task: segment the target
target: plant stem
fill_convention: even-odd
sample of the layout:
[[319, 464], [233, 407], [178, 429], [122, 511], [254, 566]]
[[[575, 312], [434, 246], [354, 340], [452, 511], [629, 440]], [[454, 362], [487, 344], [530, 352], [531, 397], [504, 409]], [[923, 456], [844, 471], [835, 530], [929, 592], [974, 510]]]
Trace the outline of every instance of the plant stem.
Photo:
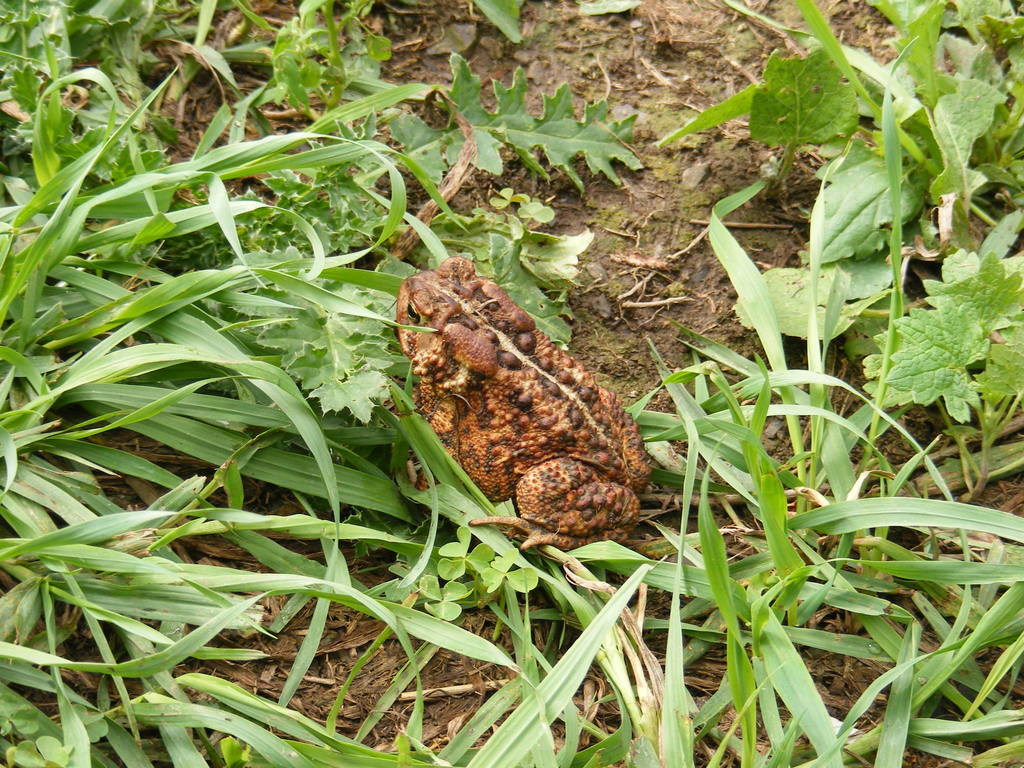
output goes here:
[[[878, 385], [875, 398], [879, 408], [884, 408], [887, 391], [887, 377], [892, 365], [892, 358], [897, 346], [897, 321], [904, 313], [902, 282], [902, 153], [897, 138], [898, 125], [896, 121], [891, 91], [887, 88], [884, 95], [881, 116], [884, 154], [888, 181], [892, 221], [889, 240], [889, 258], [892, 274], [892, 291], [890, 295], [890, 319], [886, 334], [878, 380]], [[881, 419], [877, 411], [873, 414], [867, 441], [873, 445], [879, 433]]]
[[797, 147], [792, 144], [788, 144], [785, 148], [775, 180], [772, 186], [776, 188], [781, 188], [785, 181], [791, 171]]
[[344, 86], [344, 73], [345, 69], [340, 50], [338, 24], [334, 14], [334, 0], [329, 0], [322, 9], [327, 29], [329, 51], [327, 59], [340, 75], [335, 80], [332, 96], [326, 106], [330, 109], [340, 104], [343, 96]]

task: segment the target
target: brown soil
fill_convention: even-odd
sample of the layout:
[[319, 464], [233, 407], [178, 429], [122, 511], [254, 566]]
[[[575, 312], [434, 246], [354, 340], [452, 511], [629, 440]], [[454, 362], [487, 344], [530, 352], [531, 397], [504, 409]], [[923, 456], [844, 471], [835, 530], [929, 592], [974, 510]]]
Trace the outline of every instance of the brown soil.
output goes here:
[[[564, 177], [548, 185], [514, 170], [499, 180], [476, 173], [477, 195], [508, 186], [548, 200], [557, 212], [555, 230], [569, 234], [589, 227], [596, 237], [583, 259], [581, 285], [571, 301], [576, 319], [572, 349], [609, 386], [628, 398], [637, 397], [660, 381], [648, 344], [653, 344], [671, 365], [682, 361], [687, 354], [674, 323], [679, 323], [749, 354], [757, 351], [752, 337], [736, 320], [732, 310], [736, 295], [701, 233], [712, 203], [758, 180], [758, 170], [771, 153], [751, 140], [738, 122], [661, 148], [655, 143], [696, 113], [744, 87], [760, 73], [764, 59], [783, 39], [712, 3], [644, 3], [634, 14], [584, 17], [572, 3], [538, 2], [523, 6], [524, 43], [512, 46], [483, 21], [478, 21], [476, 42], [465, 52], [474, 71], [508, 83], [516, 67], [524, 68], [537, 110], [542, 96], [567, 81], [578, 96], [589, 101], [608, 99], [613, 119], [637, 114], [633, 147], [646, 166], [638, 172], [621, 171], [621, 187], [601, 177], [589, 177], [582, 198]], [[799, 207], [812, 201], [816, 185], [807, 166], [795, 173], [784, 202], [759, 200], [734, 214], [733, 220], [768, 225], [739, 231], [744, 246], [760, 263], [773, 266], [794, 263], [805, 239]], [[451, 79], [446, 55], [428, 53], [451, 25], [469, 23], [464, 6], [441, 4], [430, 12], [396, 17], [407, 30], [402, 36], [419, 43], [401, 48], [390, 66], [394, 79], [444, 83]]]

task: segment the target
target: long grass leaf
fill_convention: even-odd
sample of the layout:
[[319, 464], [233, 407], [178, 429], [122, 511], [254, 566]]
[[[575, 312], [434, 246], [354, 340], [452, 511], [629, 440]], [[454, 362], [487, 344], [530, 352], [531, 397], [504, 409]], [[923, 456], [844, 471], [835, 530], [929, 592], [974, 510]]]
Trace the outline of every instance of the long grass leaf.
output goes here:
[[130, 511], [82, 522], [18, 543], [0, 544], [0, 557], [6, 560], [38, 552], [50, 547], [71, 544], [86, 544], [104, 541], [126, 532], [139, 529], [169, 516], [167, 511]]
[[316, 764], [302, 755], [292, 746], [265, 728], [237, 715], [208, 706], [179, 701], [157, 693], [150, 692], [143, 695], [142, 701], [135, 705], [136, 715], [141, 723], [160, 727], [175, 726], [190, 728], [210, 728], [238, 737], [265, 758], [270, 765], [300, 768], [317, 768]]
[[[904, 673], [894, 681], [889, 694], [879, 746], [875, 761], [876, 768], [901, 768], [904, 763], [905, 746], [911, 719], [915, 679], [914, 670], [908, 667]], [[912, 659], [917, 651], [920, 638], [920, 625], [916, 622], [907, 627], [896, 663], [905, 664]]]
[[[763, 658], [769, 682], [777, 692], [801, 730], [806, 734], [819, 755], [827, 755], [836, 741], [836, 737], [829, 715], [807, 668], [787, 637], [774, 613], [768, 605], [766, 599], [762, 598], [752, 607], [755, 651]], [[843, 760], [837, 755], [827, 759], [826, 765], [841, 768]]]
[[795, 530], [814, 529], [831, 534], [846, 533], [869, 528], [892, 526], [927, 527], [975, 530], [995, 535], [1013, 541], [1024, 543], [1024, 520], [1014, 515], [995, 509], [942, 500], [910, 498], [867, 498], [841, 502], [799, 514], [789, 520], [789, 528]]
[[540, 723], [550, 723], [562, 710], [565, 704], [577, 689], [585, 676], [592, 660], [617, 621], [621, 612], [638, 587], [648, 568], [641, 567], [623, 584], [587, 626], [573, 645], [562, 657], [536, 689], [537, 698], [529, 697], [512, 713], [468, 763], [468, 768], [489, 768], [496, 765], [514, 765], [527, 755], [540, 735], [538, 728]]

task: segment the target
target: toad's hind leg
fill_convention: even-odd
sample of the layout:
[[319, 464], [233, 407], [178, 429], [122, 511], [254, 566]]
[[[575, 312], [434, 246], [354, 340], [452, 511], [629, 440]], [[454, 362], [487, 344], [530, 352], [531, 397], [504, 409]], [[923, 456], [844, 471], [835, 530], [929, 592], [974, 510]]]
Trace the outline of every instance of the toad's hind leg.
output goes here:
[[589, 465], [571, 458], [561, 458], [547, 461], [532, 468], [519, 479], [515, 496], [519, 518], [489, 517], [472, 521], [473, 525], [494, 524], [508, 526], [525, 536], [521, 550], [547, 543], [565, 551], [590, 542], [609, 539], [622, 542], [636, 523], [639, 512], [639, 501], [631, 489], [608, 479]]

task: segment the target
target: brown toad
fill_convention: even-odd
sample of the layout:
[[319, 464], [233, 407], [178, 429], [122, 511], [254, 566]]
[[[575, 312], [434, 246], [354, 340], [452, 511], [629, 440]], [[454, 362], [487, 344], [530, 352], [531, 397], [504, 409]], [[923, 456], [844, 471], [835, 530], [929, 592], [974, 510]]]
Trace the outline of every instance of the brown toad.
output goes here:
[[494, 282], [476, 274], [472, 261], [452, 256], [434, 270], [412, 275], [401, 284], [396, 315], [399, 323], [434, 328], [434, 333], [398, 329], [400, 343], [418, 378], [416, 402], [448, 450], [491, 501], [502, 501], [514, 497], [520, 517], [488, 517], [472, 523], [507, 525], [526, 537], [522, 549], [547, 543], [566, 550], [602, 539], [624, 540], [638, 519], [639, 503], [636, 494], [647, 485], [649, 466], [636, 423], [624, 412], [616, 396], [598, 385], [591, 374], [535, 327], [534, 321]]

